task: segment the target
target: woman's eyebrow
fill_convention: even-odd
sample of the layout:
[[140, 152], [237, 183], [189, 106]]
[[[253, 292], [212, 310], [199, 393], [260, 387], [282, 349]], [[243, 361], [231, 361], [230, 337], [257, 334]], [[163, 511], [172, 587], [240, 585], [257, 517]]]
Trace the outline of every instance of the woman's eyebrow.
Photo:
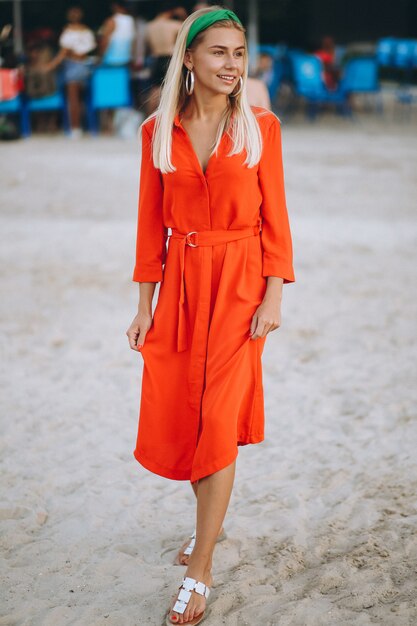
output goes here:
[[[214, 48], [212, 47], [218, 48], [225, 49], [229, 48], [227, 46], [217, 45], [211, 45], [213, 46], [209, 46], [209, 48]], [[235, 48], [236, 50], [244, 48], [243, 49], [246, 47], [243, 45], [236, 48]]]

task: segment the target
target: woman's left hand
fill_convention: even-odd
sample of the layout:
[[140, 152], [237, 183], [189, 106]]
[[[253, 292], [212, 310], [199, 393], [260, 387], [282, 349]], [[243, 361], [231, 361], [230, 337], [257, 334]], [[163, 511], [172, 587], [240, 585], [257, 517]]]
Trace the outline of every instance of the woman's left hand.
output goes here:
[[258, 308], [253, 316], [250, 331], [250, 335], [251, 339], [255, 339], [266, 336], [270, 332], [280, 327], [281, 323], [281, 302], [278, 300], [274, 302], [273, 300], [264, 300]]
[[273, 276], [267, 277], [267, 286], [263, 300], [257, 309], [253, 317], [249, 332], [251, 339], [257, 339], [261, 337], [265, 337], [268, 333], [280, 327], [281, 323], [281, 304], [283, 279]]

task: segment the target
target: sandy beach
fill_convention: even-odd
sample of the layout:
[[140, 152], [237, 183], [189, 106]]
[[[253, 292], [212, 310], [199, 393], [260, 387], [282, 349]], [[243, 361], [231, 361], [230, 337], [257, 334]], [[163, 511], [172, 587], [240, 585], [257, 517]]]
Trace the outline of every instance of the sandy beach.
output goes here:
[[[239, 449], [236, 481], [225, 525], [228, 540], [216, 546], [209, 626], [414, 626], [417, 622], [417, 325], [417, 125], [412, 122], [362, 117], [353, 122], [326, 116], [313, 125], [303, 121], [283, 123], [284, 158], [288, 205], [294, 241], [295, 284], [284, 286], [282, 327], [268, 336], [263, 357], [266, 416], [266, 441]], [[63, 137], [34, 136], [29, 140], [1, 144], [1, 348], [2, 462], [0, 626], [159, 626], [186, 569], [171, 565], [177, 549], [194, 528], [194, 498], [189, 483], [161, 478], [143, 469], [134, 458], [143, 357], [129, 349], [125, 333], [137, 308], [138, 286], [132, 282], [140, 156], [137, 141], [103, 137], [69, 140]]]

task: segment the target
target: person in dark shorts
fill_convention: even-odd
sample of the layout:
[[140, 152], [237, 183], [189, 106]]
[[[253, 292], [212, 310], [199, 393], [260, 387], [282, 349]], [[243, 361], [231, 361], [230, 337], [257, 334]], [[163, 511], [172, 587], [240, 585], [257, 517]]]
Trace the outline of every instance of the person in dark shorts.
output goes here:
[[159, 14], [152, 20], [148, 23], [146, 31], [146, 44], [152, 58], [150, 80], [151, 86], [149, 98], [147, 102], [147, 115], [151, 114], [158, 106], [160, 94], [160, 88], [164, 78], [170, 60], [172, 55], [177, 35], [182, 23], [187, 18], [187, 13], [183, 7], [170, 3], [166, 3]]
[[171, 56], [166, 55], [162, 55], [157, 57], [153, 57], [152, 61], [150, 79], [152, 86], [156, 86], [160, 87], [162, 83], [166, 73], [169, 63]]

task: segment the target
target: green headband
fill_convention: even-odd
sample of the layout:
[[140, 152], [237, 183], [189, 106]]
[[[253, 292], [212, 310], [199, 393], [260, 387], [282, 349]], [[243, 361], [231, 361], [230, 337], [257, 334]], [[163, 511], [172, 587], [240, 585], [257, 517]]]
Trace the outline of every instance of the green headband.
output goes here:
[[233, 20], [238, 23], [241, 24], [240, 20], [234, 12], [230, 10], [224, 9], [219, 10], [214, 10], [206, 13], [202, 15], [193, 22], [189, 30], [186, 43], [187, 49], [197, 34], [203, 30], [210, 26], [214, 23], [221, 20]]

